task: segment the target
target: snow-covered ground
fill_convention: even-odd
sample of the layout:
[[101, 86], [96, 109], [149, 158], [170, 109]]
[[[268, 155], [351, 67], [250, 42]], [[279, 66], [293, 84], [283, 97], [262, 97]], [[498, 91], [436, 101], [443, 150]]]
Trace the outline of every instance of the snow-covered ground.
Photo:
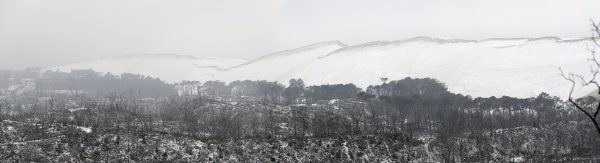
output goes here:
[[[201, 58], [179, 55], [137, 55], [114, 57], [50, 68], [63, 70], [80, 69], [93, 69], [97, 71], [118, 74], [128, 72], [157, 77], [172, 83], [184, 80], [196, 80], [200, 81], [215, 80], [229, 81], [246, 79], [278, 81], [285, 84], [292, 78], [302, 78], [307, 85], [346, 83], [353, 83], [363, 88], [375, 84], [381, 84], [380, 78], [385, 77], [394, 80], [410, 77], [416, 78], [431, 77], [445, 83], [451, 92], [483, 97], [496, 96], [532, 97], [544, 92], [565, 98], [568, 94], [570, 84], [560, 76], [558, 67], [568, 72], [587, 74], [591, 64], [588, 60], [591, 56], [588, 50], [589, 40], [579, 39], [562, 39], [554, 37], [474, 40], [441, 39], [426, 37], [418, 37], [400, 41], [382, 41], [350, 46], [337, 41], [319, 43], [291, 50], [275, 53], [247, 62], [234, 59]], [[575, 91], [575, 96], [582, 96], [592, 92], [594, 88], [582, 88]]]
[[77, 127], [77, 128], [86, 133], [91, 133], [92, 132], [92, 128], [90, 127], [89, 127], [75, 126]]
[[79, 108], [75, 108], [67, 109], [71, 112], [75, 112], [83, 110], [84, 110], [88, 109], [84, 107], [77, 107]]
[[[493, 45], [488, 41], [452, 41], [438, 40], [431, 38], [420, 38], [408, 41], [379, 43], [363, 46], [356, 46], [340, 49], [308, 65], [303, 69], [292, 73], [291, 77], [301, 77], [307, 85], [334, 83], [354, 83], [363, 88], [373, 84], [381, 84], [380, 78], [401, 79], [407, 77], [429, 77], [437, 79], [445, 83], [451, 92], [461, 93], [476, 96], [499, 96], [506, 95], [520, 97], [528, 97], [535, 96], [542, 92], [563, 97], [568, 94], [569, 84], [559, 74], [558, 68], [562, 68], [567, 72], [588, 73], [590, 64], [587, 59], [591, 57], [586, 48], [587, 41], [564, 41], [553, 38], [524, 40], [493, 40]], [[577, 97], [591, 92], [590, 88], [576, 92]], [[499, 48], [498, 44], [504, 46]]]
[[[241, 65], [236, 66], [226, 71], [221, 74], [217, 75], [217, 79], [228, 82], [247, 79], [254, 80], [260, 80], [279, 81], [286, 84], [289, 79], [296, 77], [294, 73], [303, 70], [309, 65], [319, 60], [319, 59], [334, 51], [347, 46], [339, 41], [331, 41], [329, 42], [317, 43], [296, 49], [274, 53], [265, 56]], [[312, 75], [316, 75], [320, 72], [316, 72]]]
[[200, 81], [213, 80], [213, 76], [220, 73], [224, 69], [247, 62], [246, 60], [238, 59], [207, 57], [197, 57], [186, 55], [164, 54], [136, 54], [134, 55], [116, 56], [81, 62], [59, 66], [46, 68], [45, 70], [59, 70], [63, 71], [91, 69], [100, 72], [109, 72], [113, 74], [134, 73], [159, 78], [164, 81], [172, 83], [179, 82], [185, 80], [196, 80]]

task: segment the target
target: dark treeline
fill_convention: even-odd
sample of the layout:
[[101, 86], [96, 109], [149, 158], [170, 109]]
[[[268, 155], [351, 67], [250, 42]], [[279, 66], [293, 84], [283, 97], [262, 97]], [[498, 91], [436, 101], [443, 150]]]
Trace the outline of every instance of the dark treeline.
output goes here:
[[149, 97], [162, 97], [176, 94], [173, 86], [165, 83], [159, 79], [140, 75], [127, 73], [119, 75], [114, 75], [110, 73], [100, 73], [90, 70], [74, 70], [68, 73], [57, 71], [47, 71], [43, 73], [30, 73], [28, 76], [35, 79], [34, 81], [36, 90], [40, 93], [52, 93], [48, 91], [68, 93], [84, 93], [90, 96], [105, 97], [114, 93], [121, 94], [125, 94], [130, 96]]
[[[159, 133], [184, 136], [215, 143], [239, 140], [296, 140], [333, 139], [350, 141], [357, 138], [391, 140], [395, 143], [389, 158], [395, 161], [408, 161], [426, 158], [447, 162], [462, 161], [472, 162], [487, 161], [516, 161], [510, 159], [521, 159], [539, 161], [567, 161], [595, 158], [600, 151], [600, 141], [583, 116], [558, 98], [543, 93], [536, 97], [526, 98], [501, 97], [477, 98], [449, 92], [443, 84], [431, 78], [418, 79], [408, 78], [370, 86], [364, 91], [352, 84], [305, 86], [301, 79], [293, 79], [285, 86], [277, 82], [244, 80], [227, 83], [219, 81], [197, 82], [185, 82], [173, 85], [166, 84], [157, 79], [134, 75], [100, 75], [92, 71], [77, 71], [70, 73], [48, 72], [36, 76], [37, 88], [33, 92], [49, 92], [53, 90], [76, 89], [87, 93], [51, 95], [45, 98], [11, 95], [0, 99], [0, 120], [29, 120], [38, 123], [53, 123], [91, 127], [95, 133], [125, 131], [143, 134]], [[595, 98], [589, 97], [578, 100], [590, 108]], [[137, 96], [129, 96], [128, 91], [137, 92]], [[361, 157], [360, 151], [350, 157]], [[98, 96], [99, 92], [105, 96]]]

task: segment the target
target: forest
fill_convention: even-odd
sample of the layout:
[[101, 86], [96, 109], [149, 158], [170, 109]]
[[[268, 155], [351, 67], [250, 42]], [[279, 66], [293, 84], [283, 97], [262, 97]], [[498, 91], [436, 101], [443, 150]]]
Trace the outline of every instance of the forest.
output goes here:
[[[567, 101], [545, 93], [530, 98], [498, 97], [475, 97], [449, 92], [443, 82], [430, 78], [407, 78], [388, 81], [383, 78], [381, 84], [362, 89], [350, 83], [326, 85], [308, 86], [300, 79], [292, 79], [287, 83], [245, 80], [226, 83], [221, 81], [186, 81], [170, 85], [156, 78], [132, 74], [117, 75], [86, 70], [63, 72], [28, 69], [23, 71], [7, 70], [0, 71], [0, 160], [23, 162], [142, 162], [160, 161], [171, 162], [596, 162], [600, 161], [600, 136], [586, 117]], [[595, 109], [598, 98], [590, 96], [575, 100], [586, 109]]]

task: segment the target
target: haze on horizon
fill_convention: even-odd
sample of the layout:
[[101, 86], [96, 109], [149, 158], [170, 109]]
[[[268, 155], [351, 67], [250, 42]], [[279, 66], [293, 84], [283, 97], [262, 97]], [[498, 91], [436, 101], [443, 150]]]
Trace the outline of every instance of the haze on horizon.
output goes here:
[[272, 52], [295, 48], [312, 43], [334, 40], [338, 40], [347, 44], [357, 44], [374, 41], [387, 40], [400, 40], [418, 36], [428, 36], [446, 38], [475, 39], [554, 36], [566, 38], [590, 37], [590, 19], [600, 20], [599, 0], [575, 0], [569, 1], [547, 0], [511, 0], [501, 1], [459, 0], [450, 2], [439, 0], [407, 1], [378, 0], [374, 1], [342, 0], [321, 1], [317, 0], [269, 0], [249, 1], [235, 0], [203, 1], [115, 0], [96, 1], [62, 0], [47, 1], [43, 0], [0, 0], [0, 69], [22, 69], [28, 67], [58, 65], [108, 56], [141, 53], [167, 53], [187, 55], [252, 59]]

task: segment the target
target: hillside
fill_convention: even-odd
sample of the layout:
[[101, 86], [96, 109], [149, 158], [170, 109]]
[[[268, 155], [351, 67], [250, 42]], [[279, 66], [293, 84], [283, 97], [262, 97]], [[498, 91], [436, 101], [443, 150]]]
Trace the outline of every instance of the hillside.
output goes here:
[[[400, 79], [406, 77], [431, 77], [446, 83], [448, 88], [452, 92], [484, 97], [508, 95], [518, 97], [531, 97], [543, 92], [562, 97], [568, 94], [569, 84], [559, 74], [558, 68], [562, 68], [567, 72], [587, 73], [591, 64], [588, 60], [591, 56], [586, 47], [587, 42], [583, 40], [564, 40], [557, 38], [519, 39], [493, 39], [480, 41], [460, 40], [448, 40], [423, 37], [403, 41], [389, 42], [378, 42], [342, 48], [335, 51], [306, 66], [301, 70], [288, 75], [292, 77], [301, 77], [309, 85], [329, 83], [354, 83], [361, 87], [381, 83], [380, 78]], [[590, 88], [586, 88], [576, 92], [577, 97], [591, 92]]]
[[[201, 58], [176, 55], [137, 55], [122, 57], [114, 57], [56, 67], [52, 69], [66, 70], [75, 69], [93, 69], [100, 72], [123, 73], [137, 73], [160, 78], [171, 83], [186, 80], [197, 80], [201, 81], [214, 80], [230, 81], [247, 79], [276, 81], [286, 84], [290, 78], [302, 78], [307, 85], [343, 83], [352, 83], [364, 88], [370, 85], [381, 83], [380, 78], [386, 77], [392, 80], [408, 77], [430, 77], [443, 81], [452, 92], [484, 97], [497, 96], [532, 97], [544, 92], [564, 98], [568, 94], [569, 84], [559, 74], [559, 67], [566, 71], [584, 74], [588, 72], [590, 64], [588, 60], [591, 56], [587, 48], [588, 41], [584, 39], [563, 39], [554, 37], [532, 38], [512, 38], [477, 40], [443, 39], [427, 37], [417, 37], [411, 39], [396, 41], [381, 41], [349, 46], [337, 41], [318, 43], [295, 49], [270, 54], [248, 62], [231, 59]], [[593, 88], [583, 88], [576, 91], [575, 96], [582, 96], [592, 92]]]
[[45, 70], [56, 70], [67, 71], [81, 69], [91, 69], [100, 72], [117, 74], [129, 73], [146, 75], [147, 76], [156, 77], [167, 82], [173, 83], [185, 80], [198, 80], [200, 81], [213, 80], [214, 75], [219, 73], [226, 68], [246, 62], [245, 60], [237, 59], [220, 58], [210, 57], [197, 57], [186, 55], [164, 54], [135, 54], [133, 55], [116, 56], [81, 62], [65, 65], [47, 68]]
[[[295, 77], [294, 74], [299, 71], [306, 68], [306, 66], [315, 62], [321, 58], [334, 51], [348, 46], [338, 41], [331, 41], [329, 42], [325, 42], [313, 44], [296, 49], [273, 53], [243, 64], [231, 68], [216, 76], [216, 78], [228, 82], [238, 80], [250, 79], [251, 80], [262, 80], [279, 81], [286, 84], [288, 80]], [[313, 74], [317, 75], [318, 73]]]

